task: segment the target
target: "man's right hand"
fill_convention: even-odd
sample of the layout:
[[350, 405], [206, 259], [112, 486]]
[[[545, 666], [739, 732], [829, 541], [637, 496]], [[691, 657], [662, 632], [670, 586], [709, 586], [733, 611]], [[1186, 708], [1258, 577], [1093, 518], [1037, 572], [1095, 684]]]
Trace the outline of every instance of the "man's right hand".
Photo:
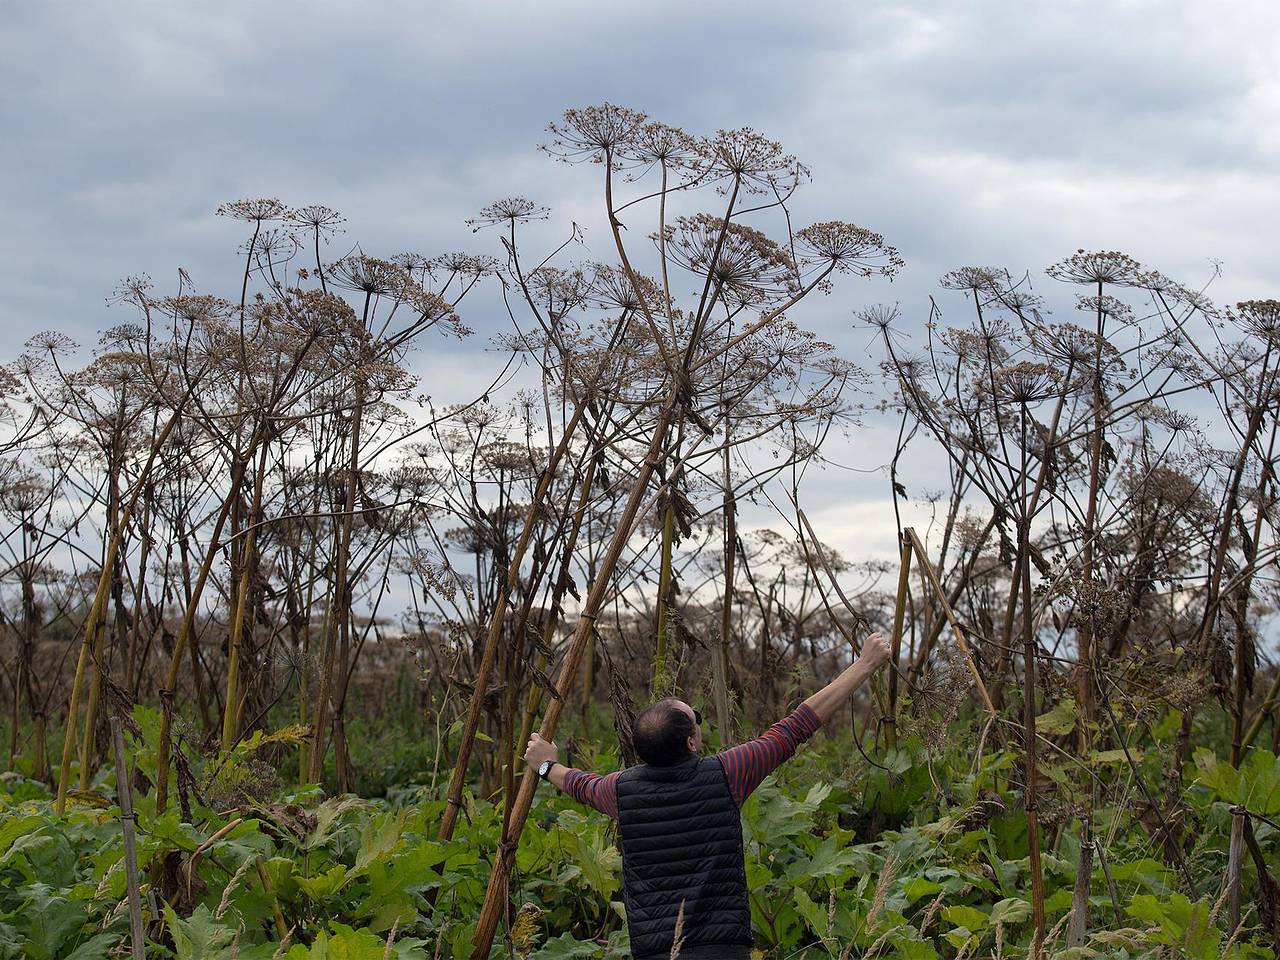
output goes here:
[[891, 652], [889, 644], [882, 633], [878, 631], [871, 634], [864, 640], [859, 661], [864, 663], [872, 670], [876, 670], [889, 661]]
[[536, 768], [545, 760], [556, 760], [558, 752], [558, 748], [554, 741], [545, 741], [536, 731], [528, 742], [524, 757], [527, 764]]

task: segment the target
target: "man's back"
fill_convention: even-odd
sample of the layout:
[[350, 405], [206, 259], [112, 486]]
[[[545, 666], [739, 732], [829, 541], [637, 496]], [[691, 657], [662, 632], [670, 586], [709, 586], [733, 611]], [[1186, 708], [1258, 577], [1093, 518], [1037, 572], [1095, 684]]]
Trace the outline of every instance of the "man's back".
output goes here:
[[637, 765], [620, 774], [616, 787], [624, 879], [623, 887], [632, 951], [636, 957], [669, 956], [679, 916], [682, 942], [692, 956], [699, 947], [715, 945], [742, 945], [745, 951], [752, 941], [739, 812], [720, 758], [691, 756], [672, 766]]
[[858, 660], [760, 737], [703, 759], [700, 713], [685, 702], [668, 697], [648, 707], [635, 718], [633, 743], [642, 765], [603, 776], [558, 764], [556, 745], [534, 733], [524, 755], [545, 779], [575, 799], [619, 820], [623, 867], [623, 890], [633, 955], [640, 958], [670, 958], [679, 916], [683, 960], [747, 960], [752, 936], [739, 807], [770, 772], [793, 755], [797, 746], [815, 732], [889, 656], [889, 647], [881, 634], [868, 635]]

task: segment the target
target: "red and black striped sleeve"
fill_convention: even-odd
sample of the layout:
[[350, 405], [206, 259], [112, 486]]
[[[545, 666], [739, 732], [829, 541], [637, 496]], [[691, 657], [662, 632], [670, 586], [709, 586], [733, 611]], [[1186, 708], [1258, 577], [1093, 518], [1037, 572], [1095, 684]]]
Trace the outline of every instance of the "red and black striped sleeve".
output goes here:
[[795, 711], [769, 728], [762, 736], [718, 754], [725, 771], [732, 795], [740, 806], [771, 772], [794, 755], [797, 747], [821, 727], [822, 722], [814, 711], [802, 703]]
[[589, 806], [606, 815], [616, 819], [618, 815], [617, 783], [619, 772], [601, 775], [571, 768], [565, 773], [564, 792], [576, 801]]

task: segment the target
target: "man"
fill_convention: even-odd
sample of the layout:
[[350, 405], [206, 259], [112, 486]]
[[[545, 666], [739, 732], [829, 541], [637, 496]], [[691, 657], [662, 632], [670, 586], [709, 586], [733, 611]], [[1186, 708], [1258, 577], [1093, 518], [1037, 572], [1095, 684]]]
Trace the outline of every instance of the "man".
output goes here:
[[710, 757], [702, 757], [701, 715], [678, 698], [665, 699], [645, 709], [636, 719], [633, 743], [643, 763], [602, 777], [557, 763], [557, 745], [533, 734], [524, 758], [558, 789], [618, 820], [623, 866], [623, 893], [632, 953], [637, 960], [670, 957], [680, 917], [681, 960], [747, 960], [753, 940], [739, 808], [761, 781], [796, 751], [889, 657], [889, 647], [880, 632], [867, 637], [858, 660], [759, 738]]

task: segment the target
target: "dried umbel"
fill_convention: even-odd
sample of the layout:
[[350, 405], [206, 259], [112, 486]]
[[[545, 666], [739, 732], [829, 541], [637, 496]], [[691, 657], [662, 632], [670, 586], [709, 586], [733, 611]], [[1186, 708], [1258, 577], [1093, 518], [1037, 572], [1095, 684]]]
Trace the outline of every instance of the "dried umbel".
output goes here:
[[42, 331], [29, 338], [24, 345], [25, 350], [32, 354], [54, 356], [75, 350], [78, 345], [74, 340], [58, 331]]
[[591, 266], [592, 278], [589, 300], [602, 309], [621, 309], [634, 312], [640, 310], [642, 305], [641, 294], [652, 311], [660, 312], [663, 301], [661, 288], [656, 281], [642, 274], [633, 274], [634, 281], [621, 268], [604, 264], [595, 264]]
[[1021, 289], [1012, 289], [1006, 286], [1002, 286], [997, 291], [993, 300], [989, 301], [989, 305], [1001, 307], [1010, 311], [1018, 317], [1039, 322], [1040, 318], [1040, 309], [1043, 304], [1043, 299], [1037, 295]]
[[526, 286], [530, 297], [538, 309], [544, 312], [549, 323], [556, 326], [570, 313], [582, 307], [588, 300], [593, 288], [593, 282], [581, 268], [562, 269], [550, 266], [540, 266], [526, 278]]
[[637, 140], [648, 120], [646, 115], [638, 111], [606, 102], [599, 105], [565, 110], [561, 121], [549, 123], [547, 130], [553, 137], [539, 148], [565, 162], [586, 161], [600, 163], [609, 162], [617, 168], [626, 157], [638, 155]]
[[106, 351], [134, 350], [142, 348], [147, 338], [147, 330], [137, 323], [123, 323], [110, 328], [102, 333], [99, 337], [99, 343]]
[[857, 312], [855, 319], [876, 329], [882, 334], [887, 334], [901, 316], [901, 311], [897, 305], [877, 304], [865, 308]]
[[159, 306], [167, 313], [189, 325], [198, 326], [224, 323], [234, 314], [235, 306], [228, 301], [213, 296], [188, 294], [162, 299]]
[[803, 229], [796, 236], [796, 243], [802, 258], [809, 265], [831, 269], [837, 273], [866, 277], [879, 276], [892, 279], [905, 263], [896, 248], [886, 243], [880, 234], [853, 224], [835, 220], [816, 223]]
[[268, 221], [283, 220], [289, 212], [287, 208], [279, 199], [269, 198], [260, 198], [256, 199], [244, 199], [221, 204], [216, 208], [216, 215], [259, 224]]
[[973, 292], [985, 295], [995, 295], [1002, 285], [1003, 271], [997, 268], [973, 266], [967, 266], [950, 271], [939, 280], [940, 286], [949, 290]]
[[409, 288], [409, 278], [399, 266], [391, 262], [359, 253], [355, 253], [344, 257], [327, 267], [327, 273], [334, 285], [340, 288], [373, 296], [403, 296]]
[[1094, 295], [1077, 297], [1076, 309], [1086, 313], [1100, 316], [1105, 320], [1111, 320], [1121, 323], [1128, 323], [1132, 321], [1133, 315], [1132, 309], [1127, 304], [1112, 296], [1105, 294], [1101, 296]]
[[1253, 335], [1266, 340], [1273, 340], [1280, 336], [1280, 300], [1269, 299], [1265, 300], [1250, 300], [1237, 303], [1235, 317], [1244, 329]]
[[301, 336], [318, 339], [330, 339], [354, 331], [358, 325], [358, 318], [349, 304], [339, 296], [312, 289], [289, 288], [279, 305], [287, 321]]
[[809, 178], [809, 170], [792, 155], [786, 153], [779, 142], [769, 139], [748, 127], [734, 130], [721, 130], [704, 142], [704, 149], [711, 166], [711, 176], [730, 179], [743, 191], [750, 193], [789, 193], [801, 182]]
[[432, 258], [426, 262], [423, 272], [426, 276], [436, 279], [446, 278], [452, 275], [459, 275], [476, 278], [496, 275], [501, 264], [495, 257], [462, 253], [449, 253]]
[[541, 206], [526, 198], [520, 197], [510, 197], [495, 202], [483, 208], [477, 216], [466, 221], [467, 225], [471, 226], [474, 232], [489, 226], [499, 226], [510, 227], [515, 224], [548, 219], [550, 212], [549, 208]]
[[1045, 269], [1049, 276], [1062, 281], [1090, 285], [1106, 284], [1124, 286], [1141, 286], [1145, 284], [1146, 274], [1140, 263], [1125, 254], [1115, 251], [1087, 252], [1079, 249], [1075, 254]]
[[1072, 323], [1059, 323], [1030, 328], [1029, 333], [1032, 342], [1045, 358], [1065, 367], [1091, 367], [1098, 361], [1105, 371], [1114, 366], [1123, 366], [1118, 349], [1104, 337], [1100, 337], [1093, 331]]
[[1134, 416], [1140, 422], [1146, 424], [1156, 424], [1164, 427], [1172, 432], [1177, 433], [1195, 429], [1197, 423], [1193, 417], [1164, 405], [1152, 402], [1147, 402], [1134, 407]]
[[[299, 239], [288, 229], [273, 228], [262, 232], [253, 247], [254, 254], [260, 265], [276, 264], [286, 261], [293, 257], [301, 247]], [[247, 252], [249, 247], [247, 243], [242, 248]]]
[[1064, 376], [1062, 371], [1047, 364], [1028, 361], [1022, 361], [995, 370], [987, 380], [993, 395], [1000, 400], [1019, 405], [1033, 405], [1059, 395], [1062, 391]]
[[1005, 344], [1012, 334], [1012, 329], [998, 317], [989, 320], [983, 329], [949, 328], [938, 333], [938, 339], [959, 359], [973, 365], [984, 371], [991, 365], [1003, 365], [1010, 356], [1010, 348]]
[[289, 224], [298, 228], [304, 228], [320, 236], [328, 236], [342, 231], [341, 225], [347, 221], [340, 213], [322, 205], [308, 205], [290, 211], [286, 219]]
[[697, 139], [680, 129], [658, 121], [649, 121], [636, 128], [628, 141], [621, 144], [620, 153], [624, 160], [630, 160], [646, 169], [654, 164], [666, 169], [696, 173], [706, 168], [706, 155]]
[[474, 332], [463, 323], [451, 304], [447, 300], [435, 293], [425, 289], [416, 283], [408, 281], [400, 291], [400, 296], [411, 306], [421, 325], [428, 326], [441, 325], [460, 340]]
[[794, 289], [795, 265], [783, 250], [760, 231], [706, 214], [681, 218], [665, 231], [667, 248], [676, 263], [699, 276], [709, 276], [724, 298], [732, 302], [748, 304], [777, 299]]
[[913, 689], [909, 730], [926, 744], [935, 744], [945, 742], [948, 727], [958, 716], [960, 707], [968, 698], [973, 684], [972, 677], [963, 655], [947, 646], [941, 652], [927, 674], [920, 678]]

